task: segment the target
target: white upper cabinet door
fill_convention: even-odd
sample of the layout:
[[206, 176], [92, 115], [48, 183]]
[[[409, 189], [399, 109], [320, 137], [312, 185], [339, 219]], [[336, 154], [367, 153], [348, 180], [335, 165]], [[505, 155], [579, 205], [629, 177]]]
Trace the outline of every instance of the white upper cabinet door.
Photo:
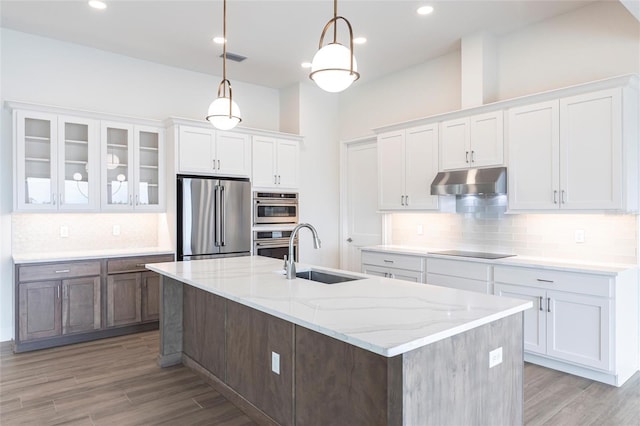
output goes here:
[[249, 177], [251, 174], [251, 144], [249, 135], [239, 133], [218, 131], [216, 135], [216, 153], [215, 157], [216, 163], [216, 173], [227, 176]]
[[405, 132], [402, 131], [379, 134], [377, 139], [378, 143], [378, 204], [380, 210], [398, 209], [403, 208], [404, 200], [404, 181], [405, 177], [404, 168], [404, 160], [405, 156], [404, 149]]
[[134, 206], [136, 210], [140, 210], [159, 211], [164, 210], [165, 203], [164, 168], [165, 161], [164, 156], [164, 130], [159, 128], [146, 126], [134, 126], [134, 133], [135, 158], [134, 177], [135, 186], [134, 191]]
[[503, 111], [501, 110], [470, 117], [470, 151], [469, 155], [470, 165], [474, 167], [481, 167], [498, 165], [502, 165], [504, 161], [504, 140], [503, 117]]
[[179, 152], [178, 167], [179, 171], [185, 173], [202, 173], [211, 174], [216, 173], [217, 165], [215, 157], [216, 133], [214, 129], [207, 129], [198, 127], [180, 126], [179, 132], [178, 151]]
[[68, 116], [58, 116], [58, 199], [60, 210], [98, 210], [100, 199], [100, 187], [99, 182], [100, 178], [99, 159], [100, 152], [99, 137], [99, 122], [95, 120]]
[[276, 157], [277, 171], [277, 179], [278, 187], [285, 189], [295, 189], [299, 187], [299, 142], [287, 140], [278, 140], [277, 143]]
[[554, 291], [547, 291], [548, 306], [547, 327], [547, 354], [554, 357], [608, 371], [612, 369], [610, 351], [610, 322], [611, 300], [599, 297]]
[[18, 211], [39, 210], [56, 210], [58, 205], [57, 166], [58, 145], [57, 116], [53, 114], [16, 110], [14, 113], [16, 165], [16, 197], [15, 206]]
[[509, 109], [508, 115], [508, 145], [509, 149], [508, 172], [508, 200], [510, 210], [541, 210], [558, 209], [560, 197], [559, 172], [559, 104], [557, 100]]
[[275, 138], [258, 136], [254, 136], [252, 142], [252, 185], [255, 187], [264, 187], [269, 188], [277, 186], [276, 156], [277, 142]]
[[461, 169], [468, 168], [471, 162], [470, 141], [470, 126], [469, 118], [463, 118], [441, 122], [441, 142], [440, 146], [441, 162], [441, 170]]
[[572, 209], [622, 209], [622, 203], [622, 136], [621, 89], [612, 89], [560, 99], [560, 172], [561, 208]]
[[131, 210], [134, 205], [135, 177], [133, 125], [121, 123], [101, 121], [101, 139], [102, 153], [101, 157], [102, 185], [102, 208], [106, 210]]
[[405, 135], [405, 207], [409, 209], [414, 209], [425, 210], [438, 208], [438, 196], [430, 195], [430, 187], [433, 180], [438, 172], [438, 123], [429, 125], [407, 129]]

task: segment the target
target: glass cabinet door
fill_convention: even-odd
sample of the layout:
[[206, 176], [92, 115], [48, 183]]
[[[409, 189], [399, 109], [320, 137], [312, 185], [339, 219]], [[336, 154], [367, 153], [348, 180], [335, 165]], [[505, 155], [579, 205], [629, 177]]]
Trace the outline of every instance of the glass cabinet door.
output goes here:
[[101, 166], [103, 173], [102, 185], [103, 187], [103, 208], [128, 209], [133, 207], [133, 185], [132, 181], [133, 177], [133, 166], [132, 126], [115, 123], [102, 122], [102, 162]]
[[60, 117], [58, 124], [59, 132], [59, 176], [58, 180], [60, 208], [69, 209], [87, 209], [97, 206], [95, 184], [99, 175], [96, 170], [97, 162], [96, 156], [98, 144], [97, 135], [97, 122], [92, 120], [68, 117]]
[[17, 163], [17, 209], [34, 210], [56, 209], [58, 200], [56, 178], [57, 119], [56, 115], [34, 112], [16, 111]]
[[135, 180], [137, 185], [134, 196], [135, 209], [143, 209], [147, 208], [152, 209], [160, 207], [162, 198], [161, 189], [161, 181], [162, 147], [162, 135], [161, 130], [151, 127], [135, 126], [136, 157]]

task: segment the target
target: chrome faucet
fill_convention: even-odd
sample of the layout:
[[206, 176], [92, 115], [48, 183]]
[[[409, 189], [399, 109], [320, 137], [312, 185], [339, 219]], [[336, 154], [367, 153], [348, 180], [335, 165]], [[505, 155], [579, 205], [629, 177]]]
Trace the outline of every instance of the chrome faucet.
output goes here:
[[286, 279], [296, 279], [296, 271], [294, 259], [294, 242], [296, 235], [301, 228], [306, 228], [310, 229], [313, 235], [313, 241], [315, 250], [321, 247], [321, 242], [318, 236], [316, 229], [311, 225], [307, 223], [301, 223], [295, 227], [291, 233], [289, 242], [289, 246], [288, 259], [285, 255], [285, 263]]

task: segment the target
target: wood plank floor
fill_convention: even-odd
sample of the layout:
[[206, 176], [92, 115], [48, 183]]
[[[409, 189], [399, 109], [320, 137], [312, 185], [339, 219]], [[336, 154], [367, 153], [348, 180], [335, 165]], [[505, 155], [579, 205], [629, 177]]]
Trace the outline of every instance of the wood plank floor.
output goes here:
[[[89, 425], [250, 425], [255, 424], [239, 410], [183, 365], [160, 370], [156, 362], [159, 335], [157, 331], [21, 354], [13, 354], [9, 343], [0, 343], [0, 425], [28, 424], [33, 425], [52, 425], [56, 424]], [[530, 364], [525, 365], [525, 425], [640, 425], [640, 372], [621, 388], [617, 388]]]

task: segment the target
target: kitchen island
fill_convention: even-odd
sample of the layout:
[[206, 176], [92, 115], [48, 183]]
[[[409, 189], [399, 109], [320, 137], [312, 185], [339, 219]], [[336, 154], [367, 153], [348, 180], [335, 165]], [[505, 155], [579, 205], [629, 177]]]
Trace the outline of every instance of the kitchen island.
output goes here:
[[[523, 361], [522, 312], [532, 306], [530, 302], [321, 268], [335, 273], [348, 275], [359, 279], [337, 284], [326, 284], [302, 279], [286, 280], [281, 271], [282, 261], [253, 256], [148, 265], [149, 269], [162, 274], [160, 324], [161, 336], [159, 364], [165, 366], [183, 363], [205, 376], [220, 392], [262, 423], [290, 425], [362, 424], [370, 425], [521, 424], [523, 416]], [[300, 265], [297, 271], [304, 271], [308, 266]]]

